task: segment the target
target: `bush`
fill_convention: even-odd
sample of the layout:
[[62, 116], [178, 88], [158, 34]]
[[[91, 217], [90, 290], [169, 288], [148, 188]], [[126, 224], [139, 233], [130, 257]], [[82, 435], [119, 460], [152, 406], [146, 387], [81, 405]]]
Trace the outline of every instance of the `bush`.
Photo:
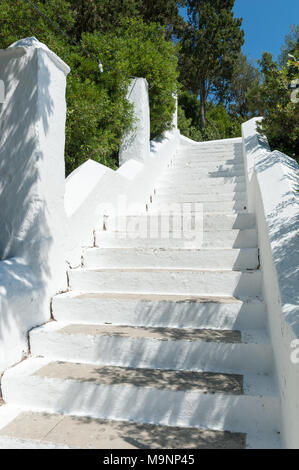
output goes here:
[[[82, 52], [79, 47], [70, 45], [64, 36], [53, 30], [51, 26], [34, 12], [27, 3], [14, 0], [0, 0], [1, 10], [0, 47], [4, 48], [21, 38], [34, 35], [62, 58], [72, 68], [67, 80], [67, 112], [65, 157], [67, 174], [89, 158], [114, 168], [117, 166], [119, 146], [123, 136], [134, 124], [132, 108], [125, 98], [130, 80], [128, 76], [112, 71], [109, 66], [130, 75], [144, 77], [148, 80], [150, 88], [151, 124], [151, 138], [156, 137], [171, 128], [172, 118], [175, 107], [175, 103], [172, 95], [177, 92], [177, 59], [176, 48], [172, 43], [165, 40], [164, 30], [160, 25], [153, 23], [148, 25], [138, 18], [124, 19], [120, 20], [119, 26], [108, 33], [82, 33], [81, 44], [89, 50], [104, 63], [104, 73], [100, 74], [97, 62]], [[73, 22], [70, 4], [64, 0], [37, 1], [38, 6], [51, 18], [59, 18], [59, 23], [68, 33], [72, 30]]]
[[196, 141], [202, 141], [215, 140], [241, 136], [241, 125], [243, 121], [242, 118], [231, 115], [222, 104], [217, 105], [211, 102], [207, 104], [206, 128], [200, 129], [199, 103], [193, 95], [186, 96], [184, 92], [178, 111], [178, 126], [182, 134]]
[[298, 161], [299, 157], [299, 103], [295, 103], [291, 101], [291, 90], [288, 88], [292, 80], [299, 77], [299, 71], [295, 64], [290, 61], [289, 66], [280, 68], [277, 63], [273, 62], [271, 54], [265, 52], [260, 63], [263, 75], [263, 82], [259, 85], [257, 85], [248, 92], [248, 99], [253, 109], [258, 109], [260, 115], [264, 118], [259, 127], [259, 131], [267, 136], [271, 148], [279, 150]]

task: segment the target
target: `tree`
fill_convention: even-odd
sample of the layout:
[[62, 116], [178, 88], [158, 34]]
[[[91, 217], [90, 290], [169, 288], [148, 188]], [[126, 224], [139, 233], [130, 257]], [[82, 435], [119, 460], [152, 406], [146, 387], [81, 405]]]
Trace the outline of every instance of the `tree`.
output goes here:
[[181, 34], [184, 29], [185, 25], [184, 19], [180, 16], [178, 7], [185, 5], [185, 0], [179, 0], [181, 1], [173, 0], [142, 0], [141, 2], [140, 13], [144, 21], [148, 23], [152, 22], [156, 22], [166, 27], [165, 30], [167, 39], [171, 39], [173, 34]]
[[249, 117], [250, 111], [249, 112], [248, 101], [246, 95], [249, 88], [260, 82], [260, 74], [258, 70], [255, 66], [248, 62], [247, 58], [244, 54], [240, 53], [234, 65], [231, 79], [228, 85], [228, 105], [230, 112], [239, 116], [245, 119], [245, 118]]
[[122, 19], [140, 16], [140, 11], [142, 0], [73, 0], [70, 3], [72, 14], [75, 19], [75, 23], [71, 33], [76, 36], [77, 40], [81, 38], [82, 33], [99, 31], [103, 33], [107, 33], [121, 24]]
[[[119, 146], [123, 136], [134, 125], [132, 108], [126, 99], [126, 95], [130, 79], [128, 75], [146, 77], [150, 85], [151, 121], [151, 134], [153, 138], [171, 127], [172, 117], [175, 105], [172, 94], [177, 91], [177, 58], [175, 45], [165, 39], [164, 29], [160, 25], [152, 23], [147, 25], [139, 18], [124, 19], [119, 20], [118, 26], [105, 33], [101, 32], [81, 32], [80, 44], [90, 51], [104, 63], [104, 73], [99, 72], [97, 61], [83, 52], [80, 47], [70, 44], [65, 36], [55, 30], [24, 1], [12, 0], [0, 0], [1, 15], [0, 40], [0, 48], [5, 48], [20, 38], [34, 35], [62, 58], [72, 69], [68, 76], [66, 93], [67, 105], [66, 137], [65, 156], [67, 174], [89, 158], [116, 169]], [[66, 32], [70, 33], [76, 20], [72, 13], [72, 5], [64, 0], [37, 1], [38, 6], [51, 18], [58, 22]], [[124, 71], [124, 75], [114, 70]]]
[[295, 49], [298, 48], [299, 42], [299, 24], [297, 25], [291, 25], [289, 34], [286, 35], [283, 46], [281, 48], [281, 52], [279, 56], [279, 65], [282, 67], [287, 65], [289, 59], [288, 54], [294, 52]]
[[183, 35], [181, 47], [182, 54], [180, 59], [181, 71], [181, 78], [187, 89], [191, 90], [194, 95], [200, 96], [201, 122], [202, 129], [204, 129], [206, 124], [206, 103], [213, 86], [224, 73], [227, 80], [232, 75], [232, 66], [238, 55], [243, 42], [244, 33], [241, 29], [242, 20], [234, 18], [232, 10], [234, 4], [234, 0], [187, 0], [188, 12], [188, 27]]
[[[273, 150], [277, 149], [298, 160], [299, 156], [299, 103], [291, 101], [291, 91], [289, 88], [291, 81], [296, 78], [299, 79], [299, 60], [291, 60], [288, 66], [280, 68], [278, 64], [274, 62], [271, 53], [264, 53], [262, 58], [259, 62], [263, 78], [261, 84], [255, 84], [248, 92], [247, 97], [251, 109], [257, 110], [259, 115], [263, 117], [263, 121], [260, 123], [259, 130], [267, 136], [270, 146]], [[294, 52], [299, 59], [299, 48], [298, 52]]]
[[171, 39], [172, 35], [183, 28], [184, 24], [183, 18], [179, 15], [178, 6], [184, 4], [184, 0], [179, 1], [173, 0], [75, 0], [71, 0], [70, 5], [74, 19], [74, 26], [71, 33], [79, 40], [83, 32], [92, 32], [99, 31], [106, 33], [119, 26], [124, 18], [139, 18], [148, 24], [152, 22], [158, 23], [162, 26], [165, 26], [165, 34], [167, 39]]

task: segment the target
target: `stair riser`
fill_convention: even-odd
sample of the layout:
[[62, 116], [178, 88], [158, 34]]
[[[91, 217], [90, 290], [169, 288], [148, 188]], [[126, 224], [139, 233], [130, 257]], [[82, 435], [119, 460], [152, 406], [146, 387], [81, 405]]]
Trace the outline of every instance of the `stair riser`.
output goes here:
[[202, 148], [196, 148], [181, 146], [178, 151], [177, 158], [192, 157], [204, 159], [220, 159], [224, 158], [228, 159], [235, 158], [242, 158], [243, 154], [241, 148], [237, 149], [233, 147], [218, 147], [214, 148], [210, 147]]
[[221, 343], [215, 342], [177, 340], [159, 340], [144, 338], [138, 338], [114, 336], [93, 336], [81, 334], [66, 334], [54, 332], [45, 333], [39, 329], [35, 329], [30, 333], [31, 353], [35, 356], [43, 356], [50, 360], [89, 363], [99, 365], [108, 365], [126, 367], [135, 367], [200, 371], [200, 370], [243, 374], [244, 372], [267, 373], [272, 370], [272, 363], [271, 348], [269, 344]]
[[198, 169], [191, 169], [185, 168], [187, 169], [179, 169], [177, 170], [173, 169], [169, 169], [163, 172], [163, 178], [172, 181], [178, 180], [182, 182], [187, 179], [190, 182], [199, 181], [202, 179], [211, 179], [239, 177], [244, 177], [244, 170], [232, 170], [222, 171], [218, 170]]
[[[202, 201], [198, 200], [195, 202], [201, 203], [202, 207], [195, 208], [197, 211], [210, 212], [235, 212], [233, 211], [241, 212], [245, 212], [247, 209], [247, 201], [244, 200], [232, 201], [200, 202]], [[151, 214], [151, 212], [156, 212], [167, 213], [173, 210], [174, 206], [180, 204], [184, 204], [184, 202], [179, 203], [175, 201], [171, 203], [161, 202], [154, 202], [148, 205], [148, 210]]]
[[200, 159], [196, 160], [198, 161], [194, 160], [187, 159], [183, 161], [174, 160], [167, 166], [166, 171], [172, 171], [177, 172], [186, 171], [209, 172], [219, 172], [226, 171], [230, 172], [233, 171], [244, 172], [244, 165], [241, 161], [239, 162], [235, 162], [229, 163], [224, 161], [222, 162], [203, 162], [202, 163]]
[[129, 250], [121, 249], [117, 250], [105, 249], [93, 249], [85, 251], [83, 260], [85, 268], [128, 267], [165, 267], [188, 268], [217, 269], [230, 269], [237, 270], [256, 269], [258, 266], [258, 256], [257, 249], [252, 249], [236, 251], [230, 250], [181, 250], [177, 251], [173, 250]]
[[176, 302], [164, 301], [148, 301], [112, 298], [102, 298], [95, 295], [88, 297], [87, 293], [84, 297], [60, 295], [53, 298], [52, 305], [52, 310], [54, 318], [59, 321], [73, 323], [105, 324], [110, 323], [117, 325], [142, 326], [158, 327], [223, 329], [229, 330], [265, 328], [265, 307], [262, 302], [224, 303], [181, 301]]
[[185, 203], [208, 202], [232, 202], [237, 201], [243, 203], [246, 201], [246, 196], [245, 192], [239, 192], [237, 193], [220, 193], [198, 194], [182, 194], [180, 193], [176, 195], [172, 194], [168, 195], [155, 194], [152, 198], [152, 203], [162, 204], [166, 203], [170, 204], [175, 203]]
[[29, 377], [24, 380], [4, 381], [4, 395], [9, 397], [10, 402], [35, 410], [79, 416], [88, 416], [94, 418], [111, 419], [165, 425], [198, 427], [216, 430], [226, 430], [238, 432], [251, 432], [259, 430], [268, 431], [276, 427], [278, 423], [277, 411], [278, 407], [278, 399], [274, 397], [237, 396], [221, 394], [217, 395], [192, 392], [161, 390], [121, 385], [99, 385], [87, 382], [39, 377]]
[[73, 290], [100, 292], [131, 292], [192, 295], [221, 295], [241, 297], [256, 296], [260, 294], [261, 278], [261, 273], [258, 271], [239, 272], [233, 271], [212, 272], [214, 271], [164, 271], [162, 270], [138, 271], [115, 270], [99, 271], [70, 270], [69, 275], [70, 288]]
[[209, 177], [205, 176], [192, 178], [181, 175], [181, 177], [178, 176], [174, 181], [174, 177], [162, 177], [157, 180], [156, 185], [157, 187], [170, 186], [168, 185], [174, 186], [177, 188], [186, 188], [186, 187], [195, 189], [199, 187], [219, 186], [221, 187], [227, 184], [245, 184], [245, 180], [244, 176], [229, 176]]
[[246, 191], [245, 184], [241, 183], [239, 184], [233, 184], [221, 185], [217, 186], [215, 185], [206, 187], [202, 186], [201, 187], [197, 187], [192, 190], [192, 188], [186, 187], [178, 193], [177, 187], [173, 188], [172, 186], [168, 186], [156, 188], [154, 193], [157, 197], [164, 196], [175, 197], [179, 195], [183, 195], [185, 196], [189, 195], [196, 196], [205, 195], [207, 192], [212, 195], [221, 195], [228, 194], [232, 196], [236, 195], [237, 196], [242, 193]]
[[[157, 230], [157, 227], [166, 227], [168, 228], [171, 222], [168, 215], [161, 215], [150, 214], [146, 215], [139, 215], [111, 217], [105, 217], [104, 220], [105, 230], [107, 231], [112, 230], [132, 232], [137, 230], [138, 232], [149, 229], [153, 230]], [[238, 229], [242, 230], [247, 229], [253, 229], [255, 225], [255, 218], [253, 214], [237, 214], [233, 213], [229, 214], [212, 214], [214, 213], [207, 214], [203, 213], [203, 227], [205, 231], [214, 230], [227, 230]], [[177, 214], [174, 214], [176, 225], [177, 223]], [[180, 228], [184, 227], [183, 222]], [[170, 217], [174, 217], [172, 213]], [[167, 229], [163, 228], [163, 232]]]
[[257, 245], [257, 234], [255, 229], [241, 230], [226, 230], [214, 232], [212, 231], [203, 232], [203, 240], [201, 244], [196, 240], [188, 240], [182, 236], [182, 232], [163, 232], [154, 237], [155, 231], [151, 231], [151, 235], [149, 237], [146, 232], [140, 232], [138, 239], [135, 232], [105, 232], [107, 231], [96, 232], [96, 246], [104, 248], [136, 248], [134, 247], [171, 249], [180, 248], [204, 248], [208, 249], [219, 248], [255, 248]]

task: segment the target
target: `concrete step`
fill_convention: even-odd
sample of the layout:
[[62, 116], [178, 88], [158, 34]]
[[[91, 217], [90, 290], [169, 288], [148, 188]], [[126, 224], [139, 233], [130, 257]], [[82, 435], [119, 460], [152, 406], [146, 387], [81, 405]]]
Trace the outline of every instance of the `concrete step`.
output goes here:
[[229, 330], [242, 329], [263, 329], [266, 323], [265, 304], [262, 300], [249, 298], [241, 300], [231, 297], [196, 297], [172, 295], [173, 296], [149, 295], [137, 293], [132, 294], [112, 293], [114, 294], [86, 292], [82, 293], [74, 291], [55, 296], [52, 301], [52, 312], [55, 320], [64, 322], [88, 324], [107, 324], [135, 326], [186, 328], [200, 328]]
[[199, 164], [203, 166], [203, 167], [213, 165], [244, 165], [244, 160], [242, 154], [234, 155], [228, 153], [224, 154], [218, 153], [215, 159], [215, 155], [211, 156], [212, 155], [200, 154], [191, 154], [185, 153], [187, 154], [178, 154], [173, 157], [169, 165], [182, 165], [189, 164], [194, 165]]
[[156, 369], [189, 370], [244, 374], [245, 371], [257, 374], [269, 374], [273, 369], [271, 345], [263, 330], [223, 330], [207, 329], [139, 327], [93, 324], [72, 324], [52, 321], [45, 325], [30, 331], [31, 354], [35, 356], [43, 356], [50, 360], [81, 362], [100, 365], [110, 365], [124, 367], [140, 367]]
[[68, 271], [69, 285], [72, 290], [101, 292], [118, 292], [121, 290], [125, 293], [135, 292], [146, 293], [169, 294], [196, 295], [232, 296], [239, 297], [259, 296], [262, 279], [260, 270], [246, 271], [242, 272], [227, 270], [174, 269], [160, 268], [122, 268], [88, 269], [81, 268]]
[[231, 145], [220, 146], [220, 145], [216, 147], [207, 145], [205, 146], [202, 145], [198, 146], [190, 146], [180, 145], [177, 154], [179, 156], [186, 156], [193, 155], [198, 156], [202, 158], [205, 156], [212, 158], [220, 157], [228, 155], [229, 157], [235, 156], [239, 157], [242, 156], [242, 148]]
[[[226, 213], [231, 212], [235, 212], [242, 213], [247, 211], [247, 200], [241, 199], [234, 201], [201, 201], [199, 196], [196, 202], [201, 204], [197, 209], [195, 206], [195, 211], [200, 210], [204, 212], [222, 212]], [[169, 213], [167, 212], [172, 211], [175, 205], [181, 204], [182, 206], [181, 210], [182, 212], [186, 210], [183, 206], [187, 202], [178, 202], [174, 201], [169, 203], [165, 202], [158, 202], [154, 202], [148, 205], [148, 212], [156, 212]], [[193, 207], [191, 211], [194, 211]]]
[[97, 419], [88, 417], [29, 411], [22, 411], [0, 431], [0, 448], [5, 449], [35, 448], [42, 449], [56, 448], [79, 449], [190, 449], [242, 449], [246, 447], [246, 434], [187, 427], [164, 426], [124, 421]]
[[205, 173], [224, 172], [228, 172], [235, 171], [239, 173], [244, 172], [244, 164], [240, 161], [236, 163], [226, 163], [225, 161], [221, 162], [207, 162], [205, 161], [201, 162], [200, 158], [197, 160], [186, 159], [184, 160], [174, 160], [166, 167], [164, 171], [176, 173], [188, 172]]
[[[172, 228], [172, 222], [169, 218], [169, 215], [158, 215], [146, 213], [138, 215], [105, 216], [102, 227], [106, 231], [113, 231], [128, 232], [153, 230], [154, 232], [159, 228], [161, 232], [165, 232], [164, 226]], [[251, 213], [242, 213], [238, 214], [234, 212], [223, 214], [222, 212], [218, 213], [209, 213], [205, 212], [203, 215], [203, 229], [206, 231], [217, 231], [223, 230], [223, 231], [235, 229], [242, 230], [255, 228], [255, 216]], [[185, 227], [183, 219], [180, 227], [177, 226], [177, 214], [171, 214], [171, 218], [175, 218], [175, 228]], [[181, 212], [178, 216], [188, 216], [190, 213]]]
[[223, 170], [219, 169], [213, 171], [206, 168], [202, 169], [198, 168], [184, 168], [174, 169], [169, 167], [164, 170], [161, 176], [161, 178], [169, 180], [173, 180], [178, 179], [182, 180], [187, 178], [190, 182], [203, 179], [221, 178], [244, 177], [244, 168], [234, 168], [230, 170]]
[[[229, 184], [231, 183], [223, 185], [212, 185], [207, 187], [201, 186], [194, 188], [185, 187], [178, 194], [195, 196], [202, 195], [206, 195], [207, 193], [211, 194], [223, 195], [227, 193], [233, 195], [237, 195], [246, 191], [245, 183]], [[166, 196], [166, 195], [174, 197], [178, 195], [177, 187], [173, 187], [172, 185], [161, 187], [156, 187], [154, 191], [154, 196]]]
[[167, 250], [159, 249], [129, 248], [116, 248], [112, 249], [100, 248], [92, 248], [85, 251], [83, 258], [83, 263], [84, 267], [93, 269], [111, 267], [121, 267], [172, 268], [192, 268], [190, 267], [205, 269], [231, 269], [236, 270], [257, 269], [259, 263], [258, 258], [258, 251], [256, 248], [244, 249], [179, 249], [171, 249]]
[[[108, 419], [167, 426], [204, 428], [213, 430], [249, 433], [272, 431], [278, 427], [278, 416], [279, 398], [268, 377], [262, 384], [252, 381], [253, 388], [245, 389], [243, 376], [217, 373], [188, 372], [172, 370], [152, 370], [118, 367], [99, 367], [94, 365], [56, 362], [40, 358], [32, 358], [7, 371], [3, 378], [3, 391], [6, 402], [28, 407], [33, 411], [42, 411], [69, 415], [86, 416], [98, 419]], [[263, 391], [267, 382], [268, 395], [260, 396], [259, 392]]]
[[155, 187], [165, 187], [187, 188], [194, 190], [198, 188], [207, 188], [214, 185], [222, 187], [227, 184], [238, 184], [242, 183], [245, 184], [245, 180], [244, 176], [225, 176], [215, 177], [206, 175], [200, 178], [198, 176], [194, 177], [187, 177], [183, 175], [174, 177], [173, 176], [169, 177], [163, 174], [156, 182]]
[[170, 194], [155, 194], [152, 198], [153, 203], [161, 204], [166, 203], [170, 204], [180, 202], [188, 202], [192, 203], [201, 202], [221, 202], [226, 201], [231, 202], [236, 201], [244, 203], [247, 197], [245, 192], [239, 192], [234, 192], [214, 193], [214, 192], [198, 194], [194, 193], [188, 194], [184, 193]]
[[[166, 224], [163, 229], [151, 227], [148, 229], [141, 227], [138, 232], [134, 231], [97, 231], [95, 234], [95, 245], [102, 248], [152, 248], [175, 249], [183, 248], [187, 249], [198, 248], [213, 249], [218, 248], [220, 249], [224, 247], [229, 249], [232, 248], [238, 249], [245, 248], [255, 248], [257, 245], [257, 233], [255, 229], [239, 230], [207, 230], [203, 232], [202, 240], [197, 239], [195, 235], [193, 237], [181, 230], [170, 230], [166, 231]], [[164, 229], [165, 227], [165, 231], [160, 231]]]

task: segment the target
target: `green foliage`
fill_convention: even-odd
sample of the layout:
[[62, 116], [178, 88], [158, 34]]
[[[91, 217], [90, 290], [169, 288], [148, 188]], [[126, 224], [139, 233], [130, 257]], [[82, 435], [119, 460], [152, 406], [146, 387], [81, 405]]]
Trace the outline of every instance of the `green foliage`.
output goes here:
[[184, 19], [179, 15], [178, 6], [183, 4], [184, 0], [180, 1], [172, 0], [78, 0], [71, 0], [70, 6], [74, 20], [74, 25], [71, 31], [79, 40], [84, 32], [97, 32], [107, 33], [120, 26], [124, 18], [134, 18], [138, 17], [148, 24], [154, 22], [166, 27], [165, 31], [167, 39], [171, 39], [172, 34], [184, 26]]
[[[188, 107], [186, 110], [183, 105], [179, 106], [178, 119], [178, 126], [182, 134], [196, 141], [203, 141], [223, 139], [241, 136], [241, 130], [242, 118], [230, 114], [222, 104], [217, 105], [211, 102], [207, 102], [206, 127], [201, 130], [199, 120], [197, 123], [190, 117], [188, 117]], [[198, 100], [197, 102], [199, 107]]]
[[[177, 59], [175, 46], [164, 39], [164, 29], [154, 23], [147, 25], [138, 19], [131, 18], [123, 20], [121, 25], [115, 32], [104, 35], [97, 33], [83, 35], [83, 45], [89, 50], [103, 57], [103, 62], [111, 63], [120, 70], [125, 70], [131, 75], [145, 77], [149, 84], [151, 123], [151, 138], [156, 137], [165, 131], [171, 129], [173, 113], [175, 109], [175, 102], [172, 95], [177, 92]], [[110, 80], [110, 72], [100, 76], [108, 88]], [[110, 93], [116, 88], [114, 83]], [[121, 75], [118, 80], [124, 80]]]
[[259, 115], [264, 117], [259, 130], [266, 135], [272, 149], [277, 149], [298, 160], [299, 156], [299, 103], [295, 103], [291, 101], [291, 90], [288, 88], [292, 79], [299, 78], [299, 70], [296, 64], [296, 59], [290, 61], [289, 67], [285, 67], [279, 68], [278, 64], [273, 61], [271, 54], [264, 52], [260, 65], [263, 76], [263, 80], [261, 84], [255, 84], [249, 91], [247, 96], [251, 109], [257, 111]]
[[[96, 60], [85, 55], [77, 46], [70, 45], [64, 36], [54, 31], [48, 23], [34, 12], [26, 2], [15, 0], [0, 0], [1, 14], [0, 47], [4, 48], [23, 37], [35, 36], [61, 57], [71, 68], [67, 83], [67, 112], [65, 157], [67, 174], [89, 158], [114, 168], [116, 167], [118, 151], [122, 137], [134, 124], [132, 109], [126, 98], [127, 88], [130, 80], [127, 76], [113, 71], [104, 65], [104, 73], [100, 74]], [[82, 32], [80, 41], [82, 45], [99, 57], [103, 63], [128, 74], [147, 78], [150, 86], [151, 128], [152, 137], [158, 136], [166, 130], [171, 128], [172, 116], [175, 104], [172, 96], [177, 90], [177, 58], [175, 46], [170, 42], [166, 41], [163, 28], [157, 24], [146, 24], [139, 18], [118, 18], [117, 28], [109, 28], [109, 32]], [[37, 2], [38, 6], [51, 18], [58, 19], [61, 26], [69, 33], [75, 29], [77, 15], [73, 15], [74, 7], [87, 2], [68, 2], [64, 0], [49, 0]]]
[[259, 82], [260, 78], [259, 70], [250, 63], [244, 54], [240, 53], [234, 65], [232, 75], [227, 87], [227, 104], [230, 112], [245, 119], [251, 117], [246, 96], [248, 89]]
[[297, 25], [291, 25], [290, 28], [290, 32], [286, 35], [283, 46], [281, 48], [281, 52], [279, 58], [279, 65], [282, 67], [287, 65], [289, 59], [288, 54], [294, 52], [299, 45], [299, 24]]

